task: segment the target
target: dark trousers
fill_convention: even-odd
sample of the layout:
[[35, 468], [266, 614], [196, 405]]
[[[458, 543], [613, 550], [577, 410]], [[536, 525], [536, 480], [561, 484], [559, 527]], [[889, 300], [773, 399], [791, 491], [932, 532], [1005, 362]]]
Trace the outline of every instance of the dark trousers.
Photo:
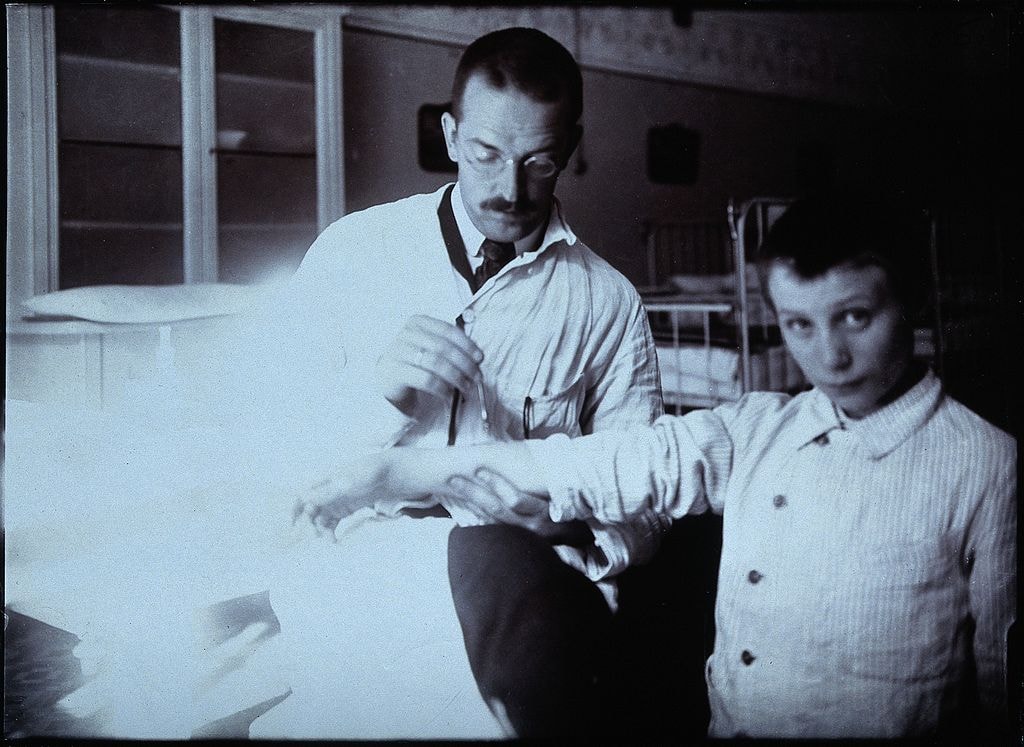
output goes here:
[[549, 541], [519, 527], [495, 525], [454, 529], [449, 538], [449, 577], [471, 667], [483, 698], [500, 700], [518, 737], [587, 737], [607, 739], [699, 739], [706, 735], [708, 715], [702, 668], [712, 644], [711, 614], [720, 540], [720, 518], [689, 517], [677, 523], [651, 565], [630, 569], [620, 577], [620, 611], [613, 616], [602, 594], [590, 580], [561, 561]]
[[454, 528], [449, 539], [449, 570], [452, 592], [473, 674], [485, 700], [499, 699], [519, 737], [599, 736], [608, 717], [606, 675], [613, 616], [600, 590], [583, 575], [562, 562], [548, 541], [520, 527], [496, 525]]

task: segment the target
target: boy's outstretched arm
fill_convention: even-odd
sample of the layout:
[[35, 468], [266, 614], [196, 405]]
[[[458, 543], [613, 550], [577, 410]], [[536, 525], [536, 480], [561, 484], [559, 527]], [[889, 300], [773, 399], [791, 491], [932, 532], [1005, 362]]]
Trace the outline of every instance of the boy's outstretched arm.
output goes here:
[[294, 504], [293, 522], [310, 522], [320, 533], [331, 532], [341, 519], [364, 507], [371, 506], [381, 497], [417, 499], [434, 494], [451, 494], [460, 480], [471, 479], [480, 467], [500, 475], [520, 491], [504, 491], [516, 504], [505, 508], [524, 517], [546, 514], [547, 489], [542, 480], [542, 475], [529, 450], [521, 441], [481, 446], [435, 449], [400, 447], [352, 458], [331, 474], [299, 495]]

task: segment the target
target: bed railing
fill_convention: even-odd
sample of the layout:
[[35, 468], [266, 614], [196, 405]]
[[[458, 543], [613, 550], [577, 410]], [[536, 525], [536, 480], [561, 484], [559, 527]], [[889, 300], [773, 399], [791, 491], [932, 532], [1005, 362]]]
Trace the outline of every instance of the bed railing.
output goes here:
[[[712, 406], [758, 388], [781, 389], [799, 385], [799, 379], [779, 344], [774, 316], [758, 294], [748, 263], [771, 223], [790, 205], [790, 199], [758, 197], [738, 204], [730, 199], [725, 220], [712, 222], [688, 221], [646, 226], [648, 286], [641, 290], [648, 311], [664, 330], [666, 314], [671, 332], [674, 370], [662, 370], [665, 404], [691, 407]], [[693, 381], [685, 387], [682, 360], [685, 345], [687, 366], [693, 366], [693, 350], [703, 350], [706, 394], [694, 392]], [[735, 386], [721, 386], [726, 354], [735, 356], [737, 371]], [[734, 345], [722, 336], [726, 328], [735, 339]], [[669, 354], [663, 345], [659, 353], [667, 363]], [[681, 328], [690, 331], [689, 340], [681, 339]], [[698, 329], [704, 333], [699, 343], [695, 339]], [[758, 346], [757, 361], [751, 350]], [[687, 375], [692, 377], [695, 370], [687, 368]]]

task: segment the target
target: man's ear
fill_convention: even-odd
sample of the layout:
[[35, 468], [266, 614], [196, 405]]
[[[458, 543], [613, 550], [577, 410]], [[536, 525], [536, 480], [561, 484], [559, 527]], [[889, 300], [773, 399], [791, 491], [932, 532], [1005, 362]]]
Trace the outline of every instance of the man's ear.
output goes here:
[[450, 112], [444, 112], [441, 117], [441, 123], [448, 155], [449, 159], [457, 164], [458, 161], [458, 155], [455, 143], [455, 138], [457, 126], [454, 115]]

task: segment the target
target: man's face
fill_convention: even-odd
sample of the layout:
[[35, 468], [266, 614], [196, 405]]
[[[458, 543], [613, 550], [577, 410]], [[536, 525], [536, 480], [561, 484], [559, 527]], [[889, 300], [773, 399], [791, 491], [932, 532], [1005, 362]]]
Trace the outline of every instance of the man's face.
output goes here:
[[458, 163], [458, 178], [465, 208], [476, 228], [493, 241], [511, 242], [528, 235], [548, 218], [559, 171], [543, 176], [543, 161], [553, 161], [560, 168], [569, 157], [576, 141], [572, 128], [565, 123], [563, 115], [564, 104], [537, 101], [512, 86], [500, 90], [490, 86], [481, 75], [474, 75], [467, 81], [462, 100], [460, 122], [447, 112], [442, 119], [449, 157]]
[[841, 265], [816, 278], [804, 279], [787, 266], [776, 262], [771, 266], [768, 277], [768, 289], [774, 304], [785, 343], [807, 378], [851, 418], [860, 418], [872, 413], [886, 403], [886, 396], [907, 369], [912, 356], [912, 337], [900, 303], [891, 293], [886, 273], [881, 267]]

